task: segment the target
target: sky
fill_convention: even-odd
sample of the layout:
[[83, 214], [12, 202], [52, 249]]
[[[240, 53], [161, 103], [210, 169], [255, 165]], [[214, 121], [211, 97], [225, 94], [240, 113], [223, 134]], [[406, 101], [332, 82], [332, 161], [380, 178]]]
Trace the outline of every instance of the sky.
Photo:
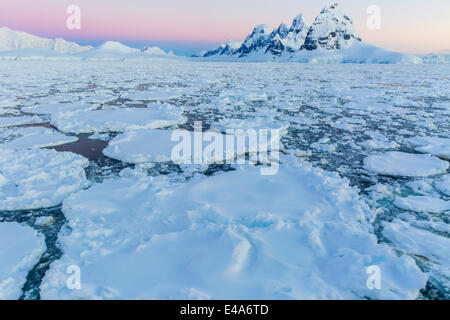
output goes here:
[[[82, 44], [97, 45], [107, 40], [120, 41], [128, 45], [140, 48], [147, 45], [156, 45], [167, 51], [172, 50], [179, 54], [190, 54], [205, 49], [210, 49], [229, 40], [242, 40], [256, 25], [266, 24], [274, 28], [284, 21], [289, 27], [292, 20], [298, 13], [303, 13], [306, 23], [311, 24], [323, 7], [335, 1], [323, 0], [160, 0], [0, 0], [0, 26], [6, 26], [15, 30], [25, 31], [43, 37], [59, 37]], [[353, 20], [357, 31], [361, 34], [363, 41], [392, 50], [410, 53], [450, 52], [450, 0], [339, 0], [341, 6]], [[77, 5], [81, 11], [81, 30], [69, 30], [65, 24], [69, 16], [66, 12], [68, 5]], [[380, 9], [380, 29], [367, 28], [368, 10], [370, 5], [377, 5]]]

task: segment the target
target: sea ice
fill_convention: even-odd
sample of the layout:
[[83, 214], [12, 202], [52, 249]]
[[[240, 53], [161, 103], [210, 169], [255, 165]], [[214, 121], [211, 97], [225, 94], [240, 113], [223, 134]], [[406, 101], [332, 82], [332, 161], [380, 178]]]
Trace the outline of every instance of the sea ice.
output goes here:
[[413, 138], [406, 139], [406, 143], [407, 142], [413, 145], [417, 146], [415, 150], [419, 152], [426, 153], [437, 156], [444, 159], [450, 160], [450, 139], [445, 138], [433, 137], [415, 137]]
[[[43, 299], [116, 298], [139, 299], [196, 299], [204, 297], [215, 299], [308, 299], [321, 298], [340, 299], [363, 298], [413, 299], [425, 285], [427, 278], [407, 255], [399, 257], [386, 245], [378, 244], [368, 219], [374, 215], [345, 180], [302, 162], [293, 161], [280, 168], [276, 176], [262, 176], [256, 167], [245, 167], [236, 171], [218, 174], [212, 177], [197, 176], [185, 183], [171, 183], [164, 177], [108, 180], [73, 195], [64, 201], [63, 211], [73, 232], [61, 235], [60, 242], [64, 253], [63, 257], [52, 265], [41, 286], [41, 295]], [[66, 286], [68, 265], [79, 265], [83, 281], [81, 290], [69, 290]], [[367, 266], [378, 265], [382, 269], [381, 290], [367, 289]]]
[[108, 147], [103, 150], [104, 155], [117, 160], [129, 163], [160, 162], [170, 161], [173, 147], [178, 143], [171, 141], [172, 130], [142, 129], [140, 130], [130, 131], [120, 134], [109, 142]]
[[365, 169], [383, 175], [396, 176], [419, 177], [434, 175], [442, 173], [446, 171], [449, 165], [448, 162], [444, 161], [432, 156], [423, 154], [412, 154], [393, 151], [376, 155], [371, 155], [364, 159], [364, 165]]
[[[268, 163], [273, 160], [269, 155], [274, 151], [279, 151], [279, 144], [271, 144], [272, 136], [267, 135], [267, 150], [259, 149], [258, 141], [259, 143], [261, 138], [256, 135], [254, 144], [250, 143], [250, 137], [243, 135], [225, 135], [216, 130], [209, 130], [197, 139], [195, 134], [191, 131], [184, 130], [185, 136], [181, 137], [172, 130], [140, 129], [141, 130], [128, 131], [117, 136], [109, 142], [108, 147], [103, 150], [103, 155], [123, 162], [135, 164], [149, 162], [165, 162], [172, 161], [179, 164], [202, 163], [228, 163], [243, 158], [248, 153], [256, 163], [258, 152], [262, 152], [259, 158], [260, 162]], [[199, 152], [196, 151], [197, 145], [199, 146]], [[232, 147], [229, 147], [230, 139]], [[186, 139], [188, 143], [184, 145]], [[219, 141], [219, 145], [215, 144]]]
[[401, 197], [396, 197], [395, 202], [394, 200], [394, 205], [401, 209], [417, 212], [434, 213], [444, 213], [450, 211], [450, 201], [441, 200], [441, 199], [428, 196], [409, 196], [405, 198]]
[[21, 128], [16, 128], [0, 133], [0, 139], [9, 137], [6, 142], [0, 143], [0, 149], [11, 149], [15, 150], [31, 148], [40, 148], [54, 146], [74, 142], [78, 140], [78, 138], [73, 136], [67, 136], [58, 132], [55, 130], [42, 127], [23, 127]]
[[152, 88], [149, 88], [145, 90], [132, 92], [128, 92], [122, 96], [124, 98], [132, 100], [145, 101], [149, 100], [162, 101], [178, 98], [186, 94], [190, 94], [194, 92], [193, 88], [175, 87], [167, 88], [156, 87]]
[[133, 108], [128, 108], [109, 110], [90, 111], [74, 113], [64, 113], [52, 114], [51, 123], [63, 132], [80, 133], [113, 132], [120, 132], [143, 128], [160, 128], [178, 125], [183, 123], [187, 120], [181, 114], [181, 112], [174, 111], [173, 108], [161, 106], [160, 108], [143, 109]]
[[358, 144], [361, 146], [368, 149], [378, 150], [387, 149], [395, 149], [399, 147], [399, 144], [394, 141], [388, 141], [384, 140], [372, 139]]
[[27, 274], [33, 266], [37, 263], [39, 258], [45, 249], [45, 238], [30, 227], [21, 225], [15, 222], [0, 222], [0, 300], [5, 300], [18, 299], [21, 295], [21, 289], [25, 282]]
[[0, 117], [0, 128], [4, 127], [8, 127], [26, 124], [41, 123], [45, 122], [41, 117], [35, 116], [19, 116], [15, 117]]
[[[430, 231], [414, 227], [403, 221], [396, 218], [394, 221], [387, 223], [388, 222], [383, 223], [384, 228], [383, 233], [385, 237], [391, 241], [405, 253], [419, 257], [427, 257], [427, 260], [435, 263], [431, 266], [438, 274], [442, 274], [444, 278], [450, 276], [450, 271], [448, 267], [450, 264], [450, 250], [447, 249], [450, 247], [450, 239], [447, 237], [439, 235]], [[442, 286], [446, 287], [448, 285], [443, 281]]]
[[75, 112], [92, 110], [100, 106], [99, 105], [82, 103], [54, 103], [50, 104], [40, 104], [28, 107], [22, 107], [22, 111], [29, 113], [38, 114], [55, 114], [60, 113]]
[[436, 186], [440, 191], [448, 196], [450, 196], [450, 175], [445, 175], [442, 179], [436, 182]]
[[81, 190], [89, 185], [85, 175], [84, 168], [88, 166], [88, 160], [81, 156], [68, 152], [59, 152], [47, 149], [32, 149], [19, 151], [7, 150], [2, 150], [0, 160], [0, 210], [17, 210], [34, 209], [54, 206], [59, 204], [71, 193]]

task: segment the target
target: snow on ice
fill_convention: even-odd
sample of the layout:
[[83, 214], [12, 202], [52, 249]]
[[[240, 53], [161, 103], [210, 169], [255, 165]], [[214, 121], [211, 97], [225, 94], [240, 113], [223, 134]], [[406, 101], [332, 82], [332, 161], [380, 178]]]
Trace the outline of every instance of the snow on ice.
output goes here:
[[[450, 192], [448, 169], [449, 70], [447, 65], [310, 65], [291, 63], [216, 63], [193, 60], [160, 60], [134, 61], [1, 61], [0, 94], [0, 215], [6, 215], [5, 210], [36, 209], [60, 205], [66, 198], [63, 208], [68, 227], [58, 234], [63, 250], [63, 259], [52, 263], [43, 283], [35, 282], [43, 297], [91, 298], [140, 297], [169, 298], [259, 297], [264, 298], [450, 298], [448, 267], [448, 204]], [[167, 160], [171, 150], [167, 144], [170, 132], [176, 129], [192, 130], [195, 121], [202, 121], [205, 130], [214, 129], [224, 135], [228, 129], [281, 129], [280, 154], [279, 173], [273, 176], [260, 176], [260, 165], [178, 165]], [[82, 270], [82, 291], [65, 290], [65, 265], [79, 262]], [[77, 140], [73, 152], [94, 146], [98, 155], [90, 161], [73, 153], [38, 148]], [[380, 265], [382, 274], [382, 291], [367, 290], [366, 266]], [[48, 214], [36, 220], [36, 225], [48, 224]], [[298, 164], [286, 155], [295, 155]]]
[[421, 177], [439, 174], [445, 172], [449, 166], [448, 162], [444, 161], [432, 156], [428, 155], [411, 154], [402, 152], [393, 151], [382, 154], [372, 155], [363, 160], [366, 169], [382, 175], [416, 177]]
[[2, 150], [0, 160], [0, 210], [15, 210], [32, 209], [56, 206], [62, 202], [69, 194], [89, 186], [89, 183], [86, 178], [84, 169], [88, 164], [88, 160], [81, 156], [68, 152], [57, 152], [53, 150], [42, 149], [18, 150]]
[[148, 109], [125, 108], [110, 110], [87, 111], [85, 112], [52, 114], [51, 123], [61, 131], [72, 133], [122, 132], [128, 130], [144, 128], [161, 128], [173, 126], [184, 123], [187, 120], [178, 112], [171, 112], [170, 106]]
[[[240, 299], [257, 298], [289, 299], [314, 298], [414, 298], [425, 284], [427, 276], [421, 272], [409, 256], [398, 257], [387, 245], [378, 244], [370, 224], [372, 213], [348, 182], [333, 174], [299, 161], [286, 159], [286, 164], [276, 176], [261, 176], [257, 167], [248, 167], [206, 178], [198, 176], [186, 183], [170, 183], [166, 178], [124, 179], [109, 180], [73, 195], [64, 201], [63, 208], [72, 232], [61, 237], [64, 254], [63, 258], [53, 264], [41, 287], [42, 297], [46, 299], [112, 298], [164, 298], [169, 299], [226, 298]], [[83, 271], [83, 288], [72, 292], [66, 288], [66, 267], [73, 264], [78, 265]], [[377, 263], [383, 271], [382, 290], [371, 291], [366, 286], [366, 267]]]
[[55, 130], [42, 127], [22, 127], [20, 128], [12, 128], [0, 133], [0, 149], [11, 149], [15, 150], [33, 148], [38, 148], [54, 146], [74, 142], [78, 140], [78, 137], [64, 135]]
[[21, 295], [23, 286], [25, 282], [28, 272], [37, 262], [45, 249], [45, 242], [43, 237], [30, 227], [21, 225], [15, 222], [2, 222], [0, 226], [0, 300], [5, 300], [18, 299]]

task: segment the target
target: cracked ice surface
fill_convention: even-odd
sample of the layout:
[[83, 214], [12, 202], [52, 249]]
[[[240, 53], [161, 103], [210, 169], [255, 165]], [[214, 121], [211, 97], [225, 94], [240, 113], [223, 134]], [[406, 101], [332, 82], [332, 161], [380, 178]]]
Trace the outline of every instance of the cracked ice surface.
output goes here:
[[81, 156], [69, 152], [61, 153], [52, 150], [38, 149], [16, 151], [10, 150], [2, 150], [0, 160], [0, 210], [19, 210], [43, 208], [55, 206], [59, 204], [70, 194], [90, 185], [86, 179], [84, 168], [88, 165], [88, 160]]
[[0, 149], [11, 149], [16, 150], [34, 148], [39, 148], [55, 146], [69, 143], [77, 141], [78, 138], [71, 136], [67, 136], [55, 130], [42, 127], [22, 127], [18, 128], [13, 128], [0, 132]]
[[45, 249], [45, 245], [44, 238], [34, 230], [27, 226], [23, 226], [15, 222], [5, 222], [0, 224], [0, 300], [13, 299], [18, 299], [21, 295], [21, 289], [25, 281], [26, 276], [28, 272], [37, 262], [40, 256]]
[[[64, 144], [62, 149], [79, 152], [86, 140], [103, 147], [85, 169], [93, 189], [70, 195], [88, 186], [81, 173], [88, 161], [71, 166], [47, 167], [52, 161], [45, 150], [27, 150], [26, 156], [1, 154], [2, 165], [12, 166], [14, 160], [23, 164], [24, 171], [35, 172], [31, 180], [17, 173], [8, 178], [2, 171], [1, 192], [10, 190], [19, 177], [19, 192], [30, 188], [29, 198], [20, 204], [53, 205], [70, 196], [64, 206], [69, 225], [76, 226], [73, 233], [67, 227], [59, 235], [64, 244], [62, 260], [52, 264], [42, 287], [42, 297], [72, 297], [77, 293], [63, 291], [62, 265], [70, 260], [84, 263], [89, 259], [100, 264], [84, 270], [86, 282], [80, 295], [84, 297], [180, 297], [205, 298], [229, 294], [238, 288], [252, 288], [250, 296], [285, 297], [323, 297], [326, 290], [330, 297], [378, 297], [376, 292], [366, 291], [366, 263], [380, 264], [385, 277], [380, 297], [450, 298], [448, 243], [450, 235], [448, 205], [450, 190], [448, 149], [450, 106], [449, 66], [315, 65], [273, 63], [209, 63], [173, 61], [119, 62], [42, 62], [10, 61], [0, 63], [0, 133], [4, 143], [25, 136], [18, 126], [33, 126], [38, 122], [53, 129], [57, 140], [76, 133], [88, 133], [75, 148]], [[224, 133], [228, 129], [282, 129], [280, 176], [259, 177], [259, 170], [246, 166], [189, 166], [159, 161], [155, 155], [169, 155], [167, 147], [152, 143], [152, 128], [168, 127], [192, 130], [194, 121], [203, 121], [203, 127], [217, 129]], [[320, 191], [317, 206], [338, 202], [344, 194], [351, 198], [352, 208], [345, 206], [331, 220], [349, 231], [341, 236], [340, 230], [329, 227], [324, 219], [326, 211], [315, 211], [308, 199], [292, 194], [292, 190], [304, 192]], [[133, 286], [104, 272], [98, 277], [103, 266], [115, 275], [130, 268], [158, 284], [152, 287]], [[85, 258], [78, 257], [77, 231], [90, 230], [83, 243], [90, 245], [98, 240], [100, 253], [88, 245]], [[42, 147], [56, 141], [40, 141], [36, 134], [20, 146]], [[104, 214], [104, 221], [76, 212], [76, 204], [94, 214]], [[225, 283], [223, 274], [249, 280], [232, 286]], [[164, 282], [140, 268], [140, 263], [152, 267]], [[223, 291], [212, 289], [211, 278], [223, 282]], [[272, 280], [273, 287], [252, 286], [267, 278]], [[354, 189], [338, 178], [328, 178], [327, 171], [346, 178]], [[235, 186], [227, 193], [213, 181]], [[314, 278], [314, 285], [299, 284], [308, 275]], [[301, 158], [302, 164], [297, 167], [289, 155]], [[326, 171], [308, 171], [306, 163]], [[214, 252], [205, 251], [210, 242], [217, 245]], [[29, 284], [38, 291], [41, 283], [39, 279]], [[242, 219], [247, 209], [254, 222]], [[190, 259], [196, 247], [200, 261]], [[42, 194], [50, 199], [57, 194], [54, 200], [44, 204]], [[138, 222], [124, 218], [131, 212]], [[208, 186], [209, 194], [202, 193], [200, 186]], [[215, 263], [217, 274], [207, 273]], [[246, 186], [244, 199], [237, 191]], [[341, 268], [326, 269], [332, 262]], [[248, 272], [253, 265], [259, 268], [255, 273]], [[274, 191], [264, 185], [280, 186]], [[390, 284], [396, 291], [386, 292]], [[424, 285], [424, 273], [430, 276]], [[174, 258], [165, 265], [167, 256]], [[365, 208], [359, 216], [358, 207]], [[173, 270], [177, 262], [179, 273]], [[117, 152], [109, 153], [117, 145]], [[111, 237], [119, 241], [107, 242]], [[320, 256], [322, 267], [317, 267]], [[386, 259], [373, 261], [378, 256]]]
[[105, 110], [91, 111], [72, 113], [61, 113], [53, 114], [50, 122], [62, 132], [80, 133], [103, 132], [122, 132], [128, 130], [144, 128], [162, 128], [184, 123], [185, 121], [180, 114], [170, 113], [169, 107], [165, 108], [156, 108], [146, 109], [127, 108], [112, 110]]
[[[71, 196], [64, 202], [63, 211], [70, 222], [71, 234], [60, 238], [65, 254], [62, 259], [53, 265], [42, 286], [43, 298], [157, 298], [180, 299], [205, 297], [214, 299], [245, 298], [295, 299], [308, 298], [413, 298], [425, 284], [427, 278], [414, 263], [413, 259], [404, 256], [400, 258], [386, 245], [378, 245], [368, 220], [371, 214], [366, 204], [358, 199], [357, 192], [338, 176], [313, 168], [294, 159], [294, 164], [284, 166], [278, 174], [272, 177], [260, 175], [258, 168], [248, 168], [229, 173], [222, 173], [210, 178], [198, 177], [187, 183], [171, 184], [165, 179], [111, 180]], [[84, 270], [84, 289], [75, 292], [67, 289], [65, 271], [69, 265], [77, 265]], [[383, 270], [382, 290], [375, 292], [368, 290], [365, 283], [366, 267], [378, 263]]]

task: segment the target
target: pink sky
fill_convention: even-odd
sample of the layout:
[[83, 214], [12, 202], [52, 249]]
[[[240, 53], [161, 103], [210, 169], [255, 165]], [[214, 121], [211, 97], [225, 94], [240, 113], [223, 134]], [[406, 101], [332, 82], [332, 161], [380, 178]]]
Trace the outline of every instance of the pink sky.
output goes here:
[[[290, 24], [293, 17], [302, 12], [310, 25], [314, 18], [329, 1], [280, 0], [276, 1], [260, 0], [229, 0], [225, 1], [203, 0], [34, 0], [0, 0], [0, 26], [7, 26], [13, 29], [26, 31], [41, 36], [62, 37], [68, 40], [98, 41], [115, 40], [139, 43], [150, 42], [154, 43], [163, 42], [221, 43], [231, 39], [243, 39], [255, 25], [264, 23], [275, 28], [281, 21]], [[442, 50], [450, 50], [450, 0], [445, 0], [340, 0], [341, 5], [353, 19], [357, 30], [366, 42], [381, 46], [393, 50], [416, 53], [423, 53]], [[66, 25], [66, 7], [73, 3], [81, 8], [82, 27], [80, 31], [67, 30]], [[365, 26], [368, 16], [366, 12], [367, 6], [377, 4], [381, 10], [381, 30], [370, 30]]]

